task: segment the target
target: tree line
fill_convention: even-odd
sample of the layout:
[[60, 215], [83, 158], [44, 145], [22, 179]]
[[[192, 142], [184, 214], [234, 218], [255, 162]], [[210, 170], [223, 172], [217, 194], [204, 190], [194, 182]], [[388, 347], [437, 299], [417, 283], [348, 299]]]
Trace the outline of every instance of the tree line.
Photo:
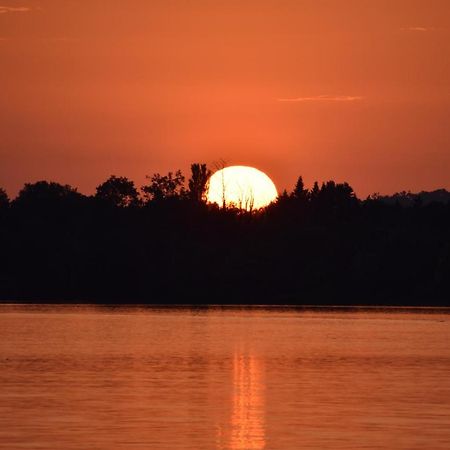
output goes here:
[[6, 301], [136, 303], [230, 303], [402, 305], [450, 305], [450, 203], [414, 201], [408, 208], [399, 201], [390, 202], [376, 194], [360, 201], [349, 184], [330, 181], [307, 188], [300, 176], [291, 191], [281, 193], [276, 201], [262, 210], [248, 211], [206, 203], [205, 194], [211, 173], [206, 164], [192, 164], [189, 180], [179, 171], [148, 176], [146, 184], [139, 189], [126, 177], [112, 176], [98, 186], [94, 195], [86, 197], [71, 186], [45, 181], [26, 184], [14, 200], [10, 200], [4, 190], [0, 188], [0, 299]]
[[[135, 186], [134, 182], [125, 177], [112, 175], [107, 180], [96, 187], [96, 193], [91, 198], [114, 207], [130, 207], [143, 206], [152, 201], [160, 201], [170, 199], [187, 199], [199, 201], [204, 200], [207, 183], [212, 172], [204, 164], [193, 163], [191, 167], [191, 177], [188, 183], [188, 189], [185, 188], [185, 178], [180, 170], [163, 175], [156, 173], [151, 176], [147, 176], [148, 184], [141, 187], [140, 192]], [[13, 206], [36, 203], [58, 201], [68, 201], [86, 198], [70, 185], [63, 185], [55, 182], [39, 181], [35, 183], [26, 183], [12, 203]], [[5, 190], [0, 187], [0, 208], [6, 208], [11, 203]]]

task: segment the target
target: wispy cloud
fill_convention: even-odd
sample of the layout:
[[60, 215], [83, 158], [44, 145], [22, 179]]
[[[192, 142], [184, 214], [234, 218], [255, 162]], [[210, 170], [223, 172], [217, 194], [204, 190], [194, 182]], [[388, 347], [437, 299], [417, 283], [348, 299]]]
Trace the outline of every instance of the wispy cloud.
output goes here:
[[365, 98], [361, 96], [335, 95], [319, 95], [317, 96], [294, 97], [290, 98], [278, 98], [277, 101], [282, 102], [351, 102], [360, 101]]
[[401, 31], [410, 32], [426, 32], [433, 31], [436, 29], [432, 27], [414, 26], [409, 26], [411, 27], [406, 27], [400, 28]]
[[10, 13], [19, 12], [27, 12], [31, 11], [31, 8], [22, 6], [23, 7], [4, 6], [0, 6], [0, 14]]

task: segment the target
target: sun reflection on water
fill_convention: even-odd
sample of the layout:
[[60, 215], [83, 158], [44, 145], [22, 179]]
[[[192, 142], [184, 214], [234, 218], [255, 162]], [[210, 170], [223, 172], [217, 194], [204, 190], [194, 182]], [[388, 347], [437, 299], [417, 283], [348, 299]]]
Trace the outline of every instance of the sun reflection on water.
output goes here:
[[239, 450], [243, 449], [252, 450], [259, 450], [264, 449], [266, 444], [265, 437], [264, 408], [264, 386], [262, 378], [262, 369], [261, 362], [253, 356], [240, 353], [234, 354], [233, 375], [233, 407], [231, 419], [231, 435], [230, 448], [233, 450]]

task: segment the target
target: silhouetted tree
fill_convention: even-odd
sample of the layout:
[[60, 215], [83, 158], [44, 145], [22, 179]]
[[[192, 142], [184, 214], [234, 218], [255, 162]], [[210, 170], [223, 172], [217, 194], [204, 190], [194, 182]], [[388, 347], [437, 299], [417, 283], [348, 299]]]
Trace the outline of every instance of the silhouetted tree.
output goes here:
[[96, 188], [96, 193], [95, 197], [109, 203], [110, 204], [117, 207], [137, 206], [139, 202], [139, 196], [133, 181], [128, 180], [126, 177], [117, 177], [113, 175], [110, 178]]
[[0, 210], [8, 207], [9, 205], [9, 198], [6, 192], [3, 188], [0, 188]]
[[310, 199], [313, 203], [319, 196], [320, 190], [319, 185], [317, 181], [315, 181], [311, 190], [309, 194]]
[[191, 165], [191, 177], [188, 182], [189, 193], [189, 197], [193, 200], [199, 202], [203, 201], [207, 188], [208, 181], [211, 175], [211, 171], [207, 168], [206, 164], [201, 164], [195, 163]]
[[275, 202], [268, 206], [268, 212], [275, 212], [279, 216], [290, 214], [288, 213], [291, 203], [292, 205], [292, 196], [288, 193], [285, 188], [278, 196]]
[[278, 195], [278, 199], [281, 200], [283, 200], [289, 198], [289, 194], [287, 190], [286, 189], [282, 189], [284, 190]]
[[173, 198], [182, 198], [186, 193], [184, 186], [185, 178], [179, 169], [174, 174], [171, 172], [163, 176], [158, 173], [145, 177], [150, 180], [150, 184], [146, 185], [141, 188], [144, 198], [147, 202], [152, 200], [157, 201]]
[[355, 193], [352, 187], [348, 183], [344, 182], [345, 183], [339, 183], [335, 185], [335, 200], [337, 205], [343, 205], [351, 207], [358, 205], [358, 201], [356, 197]]
[[314, 203], [320, 212], [321, 215], [329, 216], [334, 215], [346, 215], [352, 211], [356, 210], [358, 205], [358, 201], [351, 186], [347, 183], [335, 183], [333, 180], [323, 183], [318, 193]]
[[62, 185], [55, 182], [39, 181], [35, 183], [26, 183], [12, 204], [19, 206], [30, 206], [37, 207], [56, 203], [66, 202], [80, 198], [82, 195], [76, 191], [78, 190], [68, 185]]
[[292, 197], [298, 202], [302, 204], [304, 204], [308, 201], [309, 193], [307, 189], [305, 189], [304, 183], [302, 177], [303, 176], [299, 176], [292, 192]]
[[[224, 172], [221, 172], [221, 190], [222, 204], [221, 206], [223, 210], [227, 210], [226, 191], [226, 186]], [[222, 170], [226, 168], [227, 164], [227, 160], [221, 159], [215, 162], [214, 163], [214, 173], [215, 173]]]
[[381, 200], [382, 198], [379, 192], [375, 192], [371, 194], [369, 194], [366, 198], [366, 202], [377, 202]]

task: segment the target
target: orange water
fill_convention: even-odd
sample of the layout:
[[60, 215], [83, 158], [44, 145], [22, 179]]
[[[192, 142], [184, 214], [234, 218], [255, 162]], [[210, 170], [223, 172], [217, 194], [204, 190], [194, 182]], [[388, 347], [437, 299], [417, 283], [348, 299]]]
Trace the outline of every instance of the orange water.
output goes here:
[[132, 449], [446, 449], [450, 449], [450, 315], [445, 311], [372, 310], [220, 309], [166, 309], [35, 306], [0, 305], [0, 449], [22, 449]]

